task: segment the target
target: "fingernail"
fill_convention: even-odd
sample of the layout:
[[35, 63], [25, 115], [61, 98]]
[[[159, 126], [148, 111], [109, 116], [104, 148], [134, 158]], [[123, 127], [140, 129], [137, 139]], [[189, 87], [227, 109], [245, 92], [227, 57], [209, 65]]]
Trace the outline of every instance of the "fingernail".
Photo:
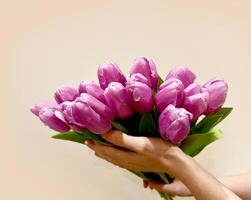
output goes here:
[[89, 140], [87, 140], [83, 143], [88, 146], [91, 145], [91, 141]]

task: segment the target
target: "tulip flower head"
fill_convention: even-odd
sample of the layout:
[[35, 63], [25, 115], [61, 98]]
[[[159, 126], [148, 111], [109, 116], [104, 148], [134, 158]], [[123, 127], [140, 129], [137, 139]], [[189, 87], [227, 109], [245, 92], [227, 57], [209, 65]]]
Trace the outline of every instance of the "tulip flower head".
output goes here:
[[187, 111], [183, 108], [177, 108], [172, 105], [168, 105], [165, 109], [160, 115], [159, 120], [159, 128], [160, 134], [164, 140], [170, 141], [174, 144], [178, 144], [182, 142], [188, 135], [190, 131], [190, 119], [192, 118], [192, 114]]
[[132, 74], [129, 80], [129, 82], [140, 82], [145, 84], [149, 86], [150, 88], [151, 86], [151, 85], [148, 80], [145, 76], [139, 73], [134, 73], [136, 74]]
[[177, 79], [173, 78], [169, 78], [171, 79], [168, 79], [162, 83], [156, 96], [156, 107], [159, 113], [160, 113], [170, 104], [175, 106], [178, 107], [183, 103], [184, 97], [184, 87], [181, 81]]
[[51, 108], [59, 108], [59, 105], [55, 102], [42, 102], [38, 103], [31, 107], [31, 112], [37, 116], [39, 116], [39, 114], [42, 109]]
[[139, 73], [143, 75], [148, 80], [148, 84], [147, 85], [153, 89], [155, 89], [157, 88], [158, 80], [158, 75], [157, 70], [155, 64], [152, 59], [147, 58], [143, 57], [138, 57], [134, 62], [130, 70], [130, 76], [133, 76], [133, 74]]
[[116, 82], [111, 82], [105, 90], [104, 94], [105, 96], [106, 101], [108, 105], [112, 111], [116, 119], [125, 119], [133, 115], [133, 110], [130, 105], [127, 96], [127, 91], [125, 87], [120, 83]]
[[88, 94], [82, 92], [81, 96], [76, 99], [73, 106], [72, 107], [72, 115], [74, 119], [74, 124], [79, 125], [77, 126], [85, 127], [94, 133], [99, 134], [100, 134], [108, 132], [111, 128], [111, 120], [113, 120], [113, 114], [110, 108], [106, 105], [92, 96]]
[[97, 84], [93, 81], [84, 80], [86, 81], [82, 81], [79, 86], [79, 93], [82, 94], [80, 93], [85, 93], [89, 94], [94, 97], [101, 101], [101, 102], [106, 103], [104, 95], [104, 90]]
[[67, 101], [60, 104], [60, 109], [63, 114], [65, 118], [65, 119], [71, 128], [73, 130], [77, 132], [82, 132], [85, 128], [82, 124], [81, 126], [76, 124], [75, 123], [74, 118], [72, 113], [72, 109], [75, 103], [75, 101]]
[[208, 98], [208, 102], [207, 109], [205, 113], [207, 115], [213, 113], [217, 111], [221, 108], [225, 101], [227, 96], [228, 86], [226, 82], [222, 79], [218, 77], [207, 82], [203, 87], [204, 88], [208, 91], [209, 96]]
[[66, 132], [70, 130], [71, 129], [69, 125], [67, 123], [63, 115], [58, 109], [52, 108], [45, 108], [40, 111], [39, 116], [40, 120], [47, 126], [52, 129], [59, 132]]
[[193, 83], [196, 78], [196, 76], [189, 68], [185, 67], [177, 67], [173, 69], [167, 74], [169, 75], [167, 75], [165, 80], [169, 79], [170, 78], [176, 78], [180, 80], [183, 84], [185, 88], [192, 83]]
[[55, 99], [58, 104], [62, 103], [66, 101], [74, 101], [79, 95], [79, 94], [78, 90], [70, 86], [63, 86], [57, 90], [54, 95]]
[[125, 85], [126, 81], [127, 81], [125, 77], [118, 66], [118, 65], [112, 62], [107, 62], [105, 63], [100, 65], [98, 69], [98, 77], [100, 85], [101, 88], [104, 89], [110, 84], [108, 83], [114, 82], [118, 82], [122, 84], [123, 85]]
[[154, 100], [153, 91], [148, 85], [141, 82], [127, 82], [127, 87], [126, 85], [128, 97], [130, 104], [134, 109], [135, 110], [140, 113], [151, 113], [154, 105]]
[[206, 89], [201, 87], [198, 83], [192, 83], [192, 84], [188, 86], [185, 90], [185, 100], [183, 106], [186, 110], [193, 114], [192, 122], [196, 122], [199, 117], [207, 110], [208, 99], [209, 95], [207, 90]]

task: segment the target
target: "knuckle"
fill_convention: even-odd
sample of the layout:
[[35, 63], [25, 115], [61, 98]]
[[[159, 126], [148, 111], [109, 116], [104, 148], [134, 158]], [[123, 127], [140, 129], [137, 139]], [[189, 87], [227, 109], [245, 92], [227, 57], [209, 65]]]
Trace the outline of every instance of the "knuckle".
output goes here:
[[144, 153], [145, 152], [148, 150], [148, 143], [146, 139], [147, 138], [142, 137], [141, 146], [140, 150]]
[[105, 134], [105, 139], [110, 140], [108, 141], [113, 140], [114, 136], [115, 135], [111, 132]]
[[119, 137], [117, 137], [121, 134], [120, 133], [118, 130], [114, 130], [107, 135], [107, 136], [110, 140], [114, 141], [118, 140]]
[[102, 146], [104, 147], [100, 147], [100, 151], [106, 154], [107, 154], [109, 150], [108, 149], [106, 146]]
[[130, 166], [130, 161], [126, 160], [123, 160], [121, 164], [124, 166]]
[[104, 155], [109, 157], [115, 153], [112, 154], [110, 149], [105, 148], [101, 150], [103, 151], [102, 152]]

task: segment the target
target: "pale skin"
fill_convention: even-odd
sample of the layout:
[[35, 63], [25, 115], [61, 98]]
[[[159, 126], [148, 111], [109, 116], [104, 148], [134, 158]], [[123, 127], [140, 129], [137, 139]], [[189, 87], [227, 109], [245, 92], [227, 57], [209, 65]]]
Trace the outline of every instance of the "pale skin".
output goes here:
[[[227, 200], [235, 200], [243, 198], [244, 199], [251, 199], [247, 198], [249, 194], [239, 195], [244, 192], [241, 190], [235, 190], [227, 185], [225, 187], [224, 182], [219, 181], [205, 170], [193, 159], [182, 152], [179, 147], [163, 140], [159, 138], [139, 137], [131, 136], [116, 130], [102, 135], [103, 138], [119, 147], [114, 147], [103, 145], [97, 142], [87, 141], [85, 143], [88, 147], [94, 151], [95, 155], [113, 164], [126, 169], [143, 172], [161, 172], [168, 173], [177, 179], [171, 184], [165, 184], [154, 182], [145, 182], [143, 186], [147, 187], [148, 186], [159, 191], [163, 191], [180, 196], [187, 196], [192, 195], [199, 200], [210, 200], [214, 199]], [[234, 192], [230, 191], [233, 189]]]
[[[245, 200], [251, 200], [251, 173], [246, 173], [240, 175], [225, 177], [218, 178], [218, 180], [228, 188], [242, 199]], [[145, 188], [149, 187], [151, 189], [156, 189], [156, 190], [165, 192], [182, 197], [193, 196], [193, 195], [189, 189], [180, 180], [176, 179], [175, 179], [173, 183], [169, 184], [164, 184], [159, 182], [151, 181], [143, 181], [143, 184]]]

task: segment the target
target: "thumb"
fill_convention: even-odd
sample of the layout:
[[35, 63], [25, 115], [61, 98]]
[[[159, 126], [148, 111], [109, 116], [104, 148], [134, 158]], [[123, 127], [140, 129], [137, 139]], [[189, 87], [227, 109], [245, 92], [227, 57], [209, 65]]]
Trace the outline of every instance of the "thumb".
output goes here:
[[172, 195], [178, 195], [178, 189], [175, 183], [173, 183], [167, 184], [155, 181], [148, 181], [148, 187], [152, 188], [150, 189], [155, 189], [160, 192], [166, 192]]
[[111, 132], [105, 133], [101, 135], [105, 140], [115, 145], [137, 152], [142, 152], [145, 150], [146, 142], [147, 142], [145, 137], [138, 137], [132, 136], [117, 130], [112, 130]]
[[158, 191], [162, 192], [166, 192], [172, 195], [177, 196], [175, 195], [184, 197], [188, 196], [192, 196], [192, 195], [191, 191], [180, 181], [181, 180], [175, 179], [172, 183], [168, 184], [163, 183], [154, 181], [148, 181], [148, 184], [147, 184], [150, 188], [155, 189]]

